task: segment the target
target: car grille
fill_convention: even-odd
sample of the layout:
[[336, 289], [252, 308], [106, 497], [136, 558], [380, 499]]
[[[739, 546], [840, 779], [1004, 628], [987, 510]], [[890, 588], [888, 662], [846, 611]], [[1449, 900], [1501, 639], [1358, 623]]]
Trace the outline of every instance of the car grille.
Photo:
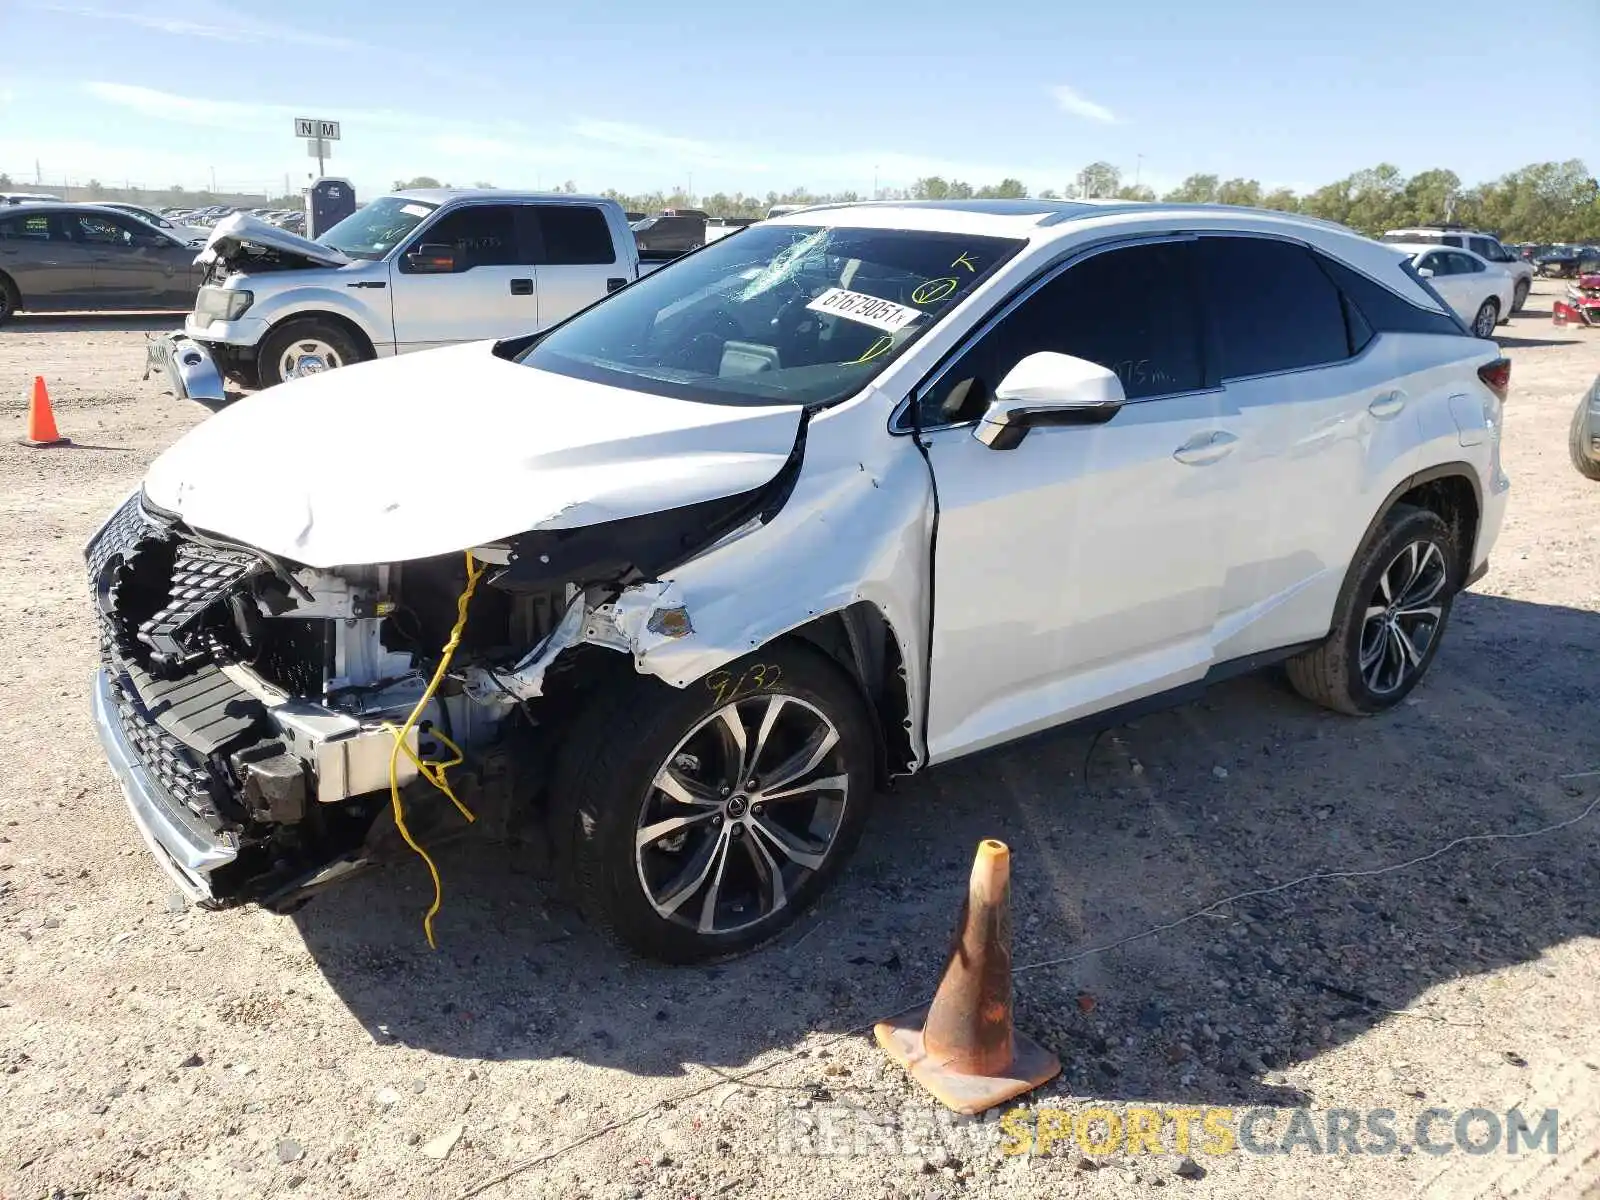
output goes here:
[[196, 754], [160, 726], [144, 706], [127, 675], [119, 672], [112, 675], [112, 691], [119, 719], [127, 739], [137, 758], [160, 788], [187, 813], [208, 836], [232, 839], [225, 829], [226, 823], [218, 806], [219, 784]]
[[202, 655], [205, 648], [195, 642], [186, 644], [178, 637], [213, 604], [224, 597], [235, 585], [260, 568], [260, 560], [248, 552], [210, 546], [186, 541], [179, 544], [174, 559], [167, 605], [139, 626], [139, 640], [151, 647], [157, 660], [168, 666], [180, 665]]

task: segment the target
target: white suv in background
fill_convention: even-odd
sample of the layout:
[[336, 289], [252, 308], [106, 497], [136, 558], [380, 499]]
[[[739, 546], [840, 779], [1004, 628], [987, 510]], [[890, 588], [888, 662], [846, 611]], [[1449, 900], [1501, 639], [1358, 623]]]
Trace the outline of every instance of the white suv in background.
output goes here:
[[1478, 338], [1491, 338], [1497, 324], [1508, 318], [1514, 303], [1515, 282], [1511, 274], [1498, 264], [1492, 263], [1467, 250], [1422, 244], [1389, 243], [1392, 249], [1407, 256], [1418, 276], [1428, 281]]
[[1179, 699], [1214, 681], [1282, 660], [1300, 693], [1341, 713], [1377, 714], [1401, 702], [1433, 663], [1457, 593], [1485, 572], [1507, 502], [1499, 439], [1510, 366], [1493, 343], [1471, 336], [1391, 249], [1320, 220], [1232, 207], [1008, 200], [822, 206], [766, 221], [678, 260], [548, 331], [367, 363], [292, 381], [226, 407], [169, 448], [86, 550], [104, 652], [94, 694], [99, 733], [150, 846], [189, 895], [286, 907], [390, 851], [393, 812], [429, 847], [465, 824], [409, 757], [458, 766], [475, 808], [520, 805], [546, 828], [562, 886], [600, 926], [643, 954], [681, 962], [727, 955], [767, 941], [817, 898], [857, 840], [879, 784], [1056, 726]]
[[1510, 251], [1493, 235], [1452, 225], [1438, 225], [1389, 230], [1381, 238], [1386, 243], [1416, 245], [1443, 245], [1467, 250], [1488, 262], [1503, 268], [1512, 276], [1513, 284], [1510, 307], [1502, 310], [1502, 317], [1522, 311], [1535, 274], [1533, 264]]

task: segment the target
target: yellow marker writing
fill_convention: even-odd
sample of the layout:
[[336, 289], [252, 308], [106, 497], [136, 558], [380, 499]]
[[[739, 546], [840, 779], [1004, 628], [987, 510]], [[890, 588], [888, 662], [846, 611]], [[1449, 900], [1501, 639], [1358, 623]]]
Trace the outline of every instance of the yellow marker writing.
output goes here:
[[963, 252], [951, 265], [951, 269], [961, 266], [966, 267], [969, 271], [975, 274], [977, 269], [975, 265], [967, 258], [967, 252]]
[[936, 303], [950, 296], [960, 284], [955, 277], [945, 277], [926, 282], [918, 287], [912, 294], [911, 299], [914, 304], [923, 305]]
[[857, 364], [866, 363], [888, 351], [893, 346], [893, 338], [888, 335], [882, 335], [871, 345], [865, 353], [853, 362]]

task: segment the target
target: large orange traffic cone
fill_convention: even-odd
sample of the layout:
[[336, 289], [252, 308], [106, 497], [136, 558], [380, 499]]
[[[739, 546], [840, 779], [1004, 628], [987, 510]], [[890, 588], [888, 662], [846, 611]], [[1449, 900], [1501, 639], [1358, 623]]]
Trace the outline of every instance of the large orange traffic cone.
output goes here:
[[45, 382], [42, 377], [35, 376], [28, 413], [27, 433], [21, 440], [23, 445], [41, 447], [67, 444], [68, 440], [60, 435], [56, 426]]
[[980, 842], [954, 946], [941, 983], [930, 1007], [878, 1023], [874, 1031], [879, 1044], [940, 1101], [959, 1114], [978, 1114], [1041, 1085], [1060, 1072], [1059, 1058], [1013, 1029], [1011, 967], [1011, 928], [1009, 906], [1009, 849], [1004, 843], [991, 839]]

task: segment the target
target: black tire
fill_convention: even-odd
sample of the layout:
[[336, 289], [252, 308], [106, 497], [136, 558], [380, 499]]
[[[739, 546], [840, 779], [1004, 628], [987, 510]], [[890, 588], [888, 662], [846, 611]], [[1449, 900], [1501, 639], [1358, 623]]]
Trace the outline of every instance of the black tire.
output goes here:
[[13, 281], [5, 273], [0, 273], [0, 325], [5, 324], [21, 308], [21, 299], [19, 291]]
[[1600, 462], [1593, 457], [1589, 442], [1590, 437], [1586, 417], [1590, 396], [1586, 393], [1580, 399], [1569, 428], [1569, 449], [1573, 464], [1579, 473], [1589, 480], [1600, 481]]
[[335, 366], [351, 365], [369, 357], [351, 335], [337, 322], [318, 317], [290, 319], [270, 331], [260, 344], [257, 355], [257, 376], [260, 388], [267, 388], [282, 382], [284, 378], [280, 364], [285, 354], [297, 343], [309, 345], [319, 343], [332, 351], [337, 360]]
[[[673, 964], [736, 956], [769, 941], [813, 903], [836, 875], [859, 839], [873, 787], [875, 748], [868, 710], [856, 686], [832, 660], [805, 643], [779, 642], [679, 690], [650, 678], [628, 679], [594, 698], [564, 739], [552, 782], [548, 818], [558, 880], [564, 895], [606, 936], [640, 955]], [[845, 779], [845, 790], [825, 788], [811, 801], [799, 798], [734, 809], [744, 790], [725, 795], [711, 780], [724, 777], [711, 737], [732, 750], [718, 714], [732, 701], [749, 735], [773, 696], [783, 696], [784, 722], [822, 715], [839, 737], [818, 768], [800, 779]], [[810, 837], [823, 810], [838, 816], [814, 870], [784, 856], [777, 872], [778, 888], [760, 874], [758, 851], [772, 864], [783, 854], [774, 838], [757, 834], [756, 825], [794, 837]], [[771, 742], [779, 754], [758, 758], [758, 770], [809, 757], [809, 748], [826, 740], [794, 740], [795, 730], [774, 722]], [[696, 808], [680, 803], [654, 784], [671, 768], [694, 787]], [[661, 827], [663, 814], [684, 814], [695, 826], [635, 847], [640, 831]], [[720, 847], [726, 868], [715, 871], [716, 894], [693, 878], [712, 880], [703, 864], [715, 861]], [[810, 823], [798, 832], [793, 825], [810, 806]], [[720, 921], [725, 886], [731, 920]], [[709, 932], [700, 927], [708, 906], [714, 915]], [[739, 925], [747, 900], [755, 919]], [[647, 889], [646, 876], [655, 874], [659, 892]], [[780, 894], [784, 902], [769, 912], [766, 906]]]
[[1483, 302], [1477, 311], [1472, 326], [1472, 331], [1475, 336], [1482, 338], [1491, 338], [1500, 318], [1499, 309], [1499, 302], [1497, 298], [1492, 297]]
[[1520, 313], [1525, 306], [1531, 287], [1531, 280], [1519, 280], [1514, 286], [1512, 313]]
[[[1337, 599], [1332, 628], [1322, 643], [1285, 663], [1290, 682], [1302, 696], [1328, 708], [1351, 715], [1363, 716], [1385, 711], [1402, 701], [1425, 675], [1445, 631], [1455, 595], [1459, 587], [1460, 558], [1451, 527], [1433, 511], [1397, 504], [1384, 518], [1352, 563]], [[1400, 589], [1407, 565], [1400, 560], [1416, 546], [1431, 546], [1439, 559], [1439, 590], [1427, 599], [1427, 607], [1438, 609], [1420, 652], [1415, 648], [1427, 622], [1402, 616], [1404, 637], [1396, 642], [1383, 628], [1404, 595], [1393, 596], [1382, 617], [1373, 617], [1374, 605], [1383, 606], [1382, 580], [1388, 583], [1390, 593]], [[1375, 676], [1368, 653], [1375, 646], [1382, 650]], [[1391, 661], [1404, 664], [1398, 672], [1387, 671]], [[1427, 550], [1419, 552], [1423, 561], [1433, 563]], [[1407, 645], [1418, 655], [1413, 662], [1406, 653]], [[1432, 574], [1420, 581], [1431, 584]]]

